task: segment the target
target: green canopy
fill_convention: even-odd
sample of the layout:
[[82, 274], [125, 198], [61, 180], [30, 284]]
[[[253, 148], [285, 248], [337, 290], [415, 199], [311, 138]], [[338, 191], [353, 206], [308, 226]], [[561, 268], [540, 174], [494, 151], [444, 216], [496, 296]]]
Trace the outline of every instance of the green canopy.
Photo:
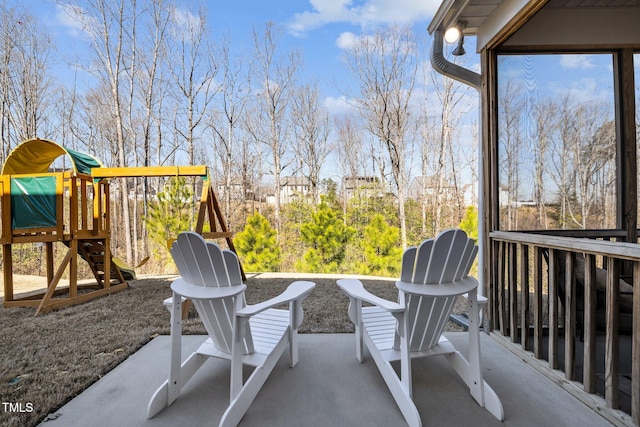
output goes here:
[[41, 176], [39, 177], [11, 177], [11, 203], [12, 229], [51, 227], [56, 227], [56, 176]]

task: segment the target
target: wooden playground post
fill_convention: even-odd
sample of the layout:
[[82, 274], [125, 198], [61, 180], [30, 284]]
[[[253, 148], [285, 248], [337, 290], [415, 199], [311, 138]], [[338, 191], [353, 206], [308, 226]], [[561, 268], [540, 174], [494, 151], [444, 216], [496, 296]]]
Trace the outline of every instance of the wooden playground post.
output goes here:
[[4, 266], [3, 270], [4, 288], [4, 301], [11, 301], [14, 299], [13, 288], [13, 277], [12, 252], [12, 248], [11, 244], [2, 244], [3, 254], [3, 260]]

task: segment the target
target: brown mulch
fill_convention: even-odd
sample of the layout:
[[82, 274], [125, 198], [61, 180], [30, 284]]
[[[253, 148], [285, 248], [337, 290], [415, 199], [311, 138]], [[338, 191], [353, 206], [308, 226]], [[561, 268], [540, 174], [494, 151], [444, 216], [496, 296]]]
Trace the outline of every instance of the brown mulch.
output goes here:
[[[173, 277], [161, 278], [148, 278], [131, 281], [129, 289], [82, 304], [34, 317], [35, 308], [0, 308], [1, 335], [0, 340], [0, 394], [3, 407], [0, 407], [0, 426], [33, 426], [39, 423], [158, 335], [169, 333], [169, 313], [161, 302], [172, 294], [169, 287]], [[353, 325], [347, 315], [348, 299], [335, 284], [335, 279], [315, 278], [316, 287], [303, 303], [305, 316], [300, 333], [353, 333]], [[258, 276], [248, 279], [246, 296], [249, 304], [265, 300], [283, 291], [294, 280], [287, 278], [262, 278]], [[397, 293], [393, 281], [373, 280], [364, 282], [368, 290], [383, 298], [395, 300]], [[205, 334], [204, 329], [193, 310], [183, 326], [186, 334]], [[450, 322], [449, 330], [456, 330], [455, 326]], [[13, 404], [12, 410], [7, 410], [9, 403]]]

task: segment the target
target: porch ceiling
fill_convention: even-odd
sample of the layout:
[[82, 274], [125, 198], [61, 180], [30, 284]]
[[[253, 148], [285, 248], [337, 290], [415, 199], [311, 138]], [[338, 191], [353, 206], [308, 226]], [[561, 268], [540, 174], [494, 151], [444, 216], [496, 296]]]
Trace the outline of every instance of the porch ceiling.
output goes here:
[[[496, 28], [517, 16], [522, 10], [539, 8], [550, 9], [609, 9], [632, 8], [640, 7], [640, 0], [444, 0], [428, 28], [430, 33], [438, 29], [445, 30], [455, 25], [459, 22], [463, 22], [467, 25], [463, 32], [468, 36], [475, 36], [483, 32], [495, 35], [501, 28]], [[488, 42], [486, 38], [481, 43]]]

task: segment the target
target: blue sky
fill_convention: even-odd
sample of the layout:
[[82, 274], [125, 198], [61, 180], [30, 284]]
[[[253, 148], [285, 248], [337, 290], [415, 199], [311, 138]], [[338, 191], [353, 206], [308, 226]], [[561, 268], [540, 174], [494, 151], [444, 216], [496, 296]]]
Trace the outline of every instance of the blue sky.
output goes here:
[[[440, 0], [279, 0], [275, 1], [255, 0], [176, 0], [179, 7], [196, 15], [199, 7], [204, 6], [207, 12], [207, 23], [215, 36], [228, 33], [235, 49], [250, 54], [252, 47], [252, 31], [254, 27], [259, 30], [264, 29], [264, 24], [269, 21], [276, 23], [282, 32], [280, 42], [283, 49], [297, 49], [302, 53], [303, 59], [302, 79], [310, 81], [318, 81], [328, 104], [338, 108], [342, 94], [337, 86], [343, 86], [348, 78], [348, 73], [341, 61], [344, 43], [370, 31], [376, 26], [398, 23], [412, 25], [426, 37], [428, 24], [439, 6]], [[62, 56], [82, 56], [86, 46], [80, 27], [64, 13], [65, 0], [31, 0], [22, 4], [29, 5], [31, 12], [43, 22], [49, 32], [54, 35], [54, 42], [62, 52]], [[68, 74], [68, 66], [61, 64], [61, 75]]]
[[[338, 111], [344, 106], [344, 91], [350, 80], [349, 72], [341, 60], [345, 46], [349, 41], [372, 31], [376, 26], [399, 23], [413, 25], [416, 32], [427, 40], [428, 36], [426, 28], [440, 4], [440, 0], [218, 0], [175, 0], [180, 8], [196, 15], [199, 7], [204, 6], [207, 12], [207, 23], [215, 37], [225, 34], [230, 35], [235, 53], [250, 55], [252, 51], [252, 31], [254, 27], [261, 31], [267, 21], [275, 22], [282, 31], [281, 46], [284, 50], [297, 49], [303, 54], [302, 80], [317, 81], [328, 106]], [[86, 50], [86, 40], [77, 22], [73, 22], [64, 11], [65, 0], [23, 0], [23, 4], [43, 23], [61, 52], [58, 67], [59, 75], [69, 78], [69, 67], [64, 61], [77, 62]], [[593, 96], [593, 78], [602, 74], [602, 63], [594, 60], [594, 55], [555, 55], [545, 58], [546, 64], [540, 68], [548, 71], [539, 75], [541, 90], [566, 89], [572, 85], [575, 91], [581, 90]], [[471, 38], [466, 43], [467, 51], [466, 60], [468, 68], [477, 69], [478, 59], [474, 53], [475, 39]], [[426, 44], [423, 53], [426, 62], [430, 46]], [[72, 0], [81, 4], [84, 0]]]

